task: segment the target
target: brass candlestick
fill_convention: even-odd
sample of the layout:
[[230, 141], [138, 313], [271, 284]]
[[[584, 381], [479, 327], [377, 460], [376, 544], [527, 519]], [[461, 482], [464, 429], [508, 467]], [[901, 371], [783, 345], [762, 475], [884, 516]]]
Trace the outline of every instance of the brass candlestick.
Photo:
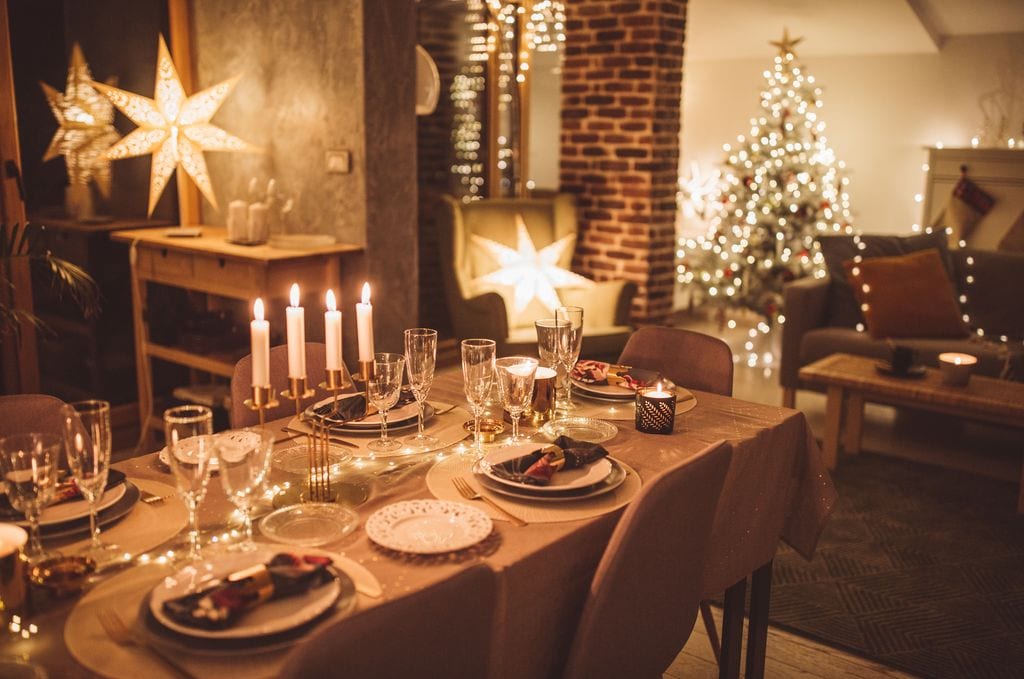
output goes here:
[[261, 428], [265, 427], [265, 410], [277, 407], [279, 403], [274, 396], [273, 388], [271, 385], [257, 386], [252, 386], [252, 398], [244, 400], [244, 404], [248, 409], [258, 412], [258, 421]]

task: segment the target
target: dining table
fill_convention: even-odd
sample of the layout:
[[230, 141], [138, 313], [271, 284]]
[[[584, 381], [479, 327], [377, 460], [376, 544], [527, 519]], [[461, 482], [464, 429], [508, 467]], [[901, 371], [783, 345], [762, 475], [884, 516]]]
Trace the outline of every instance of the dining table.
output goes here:
[[[440, 582], [477, 563], [486, 563], [498, 577], [498, 600], [492, 639], [491, 666], [495, 677], [552, 677], [560, 674], [595, 570], [628, 497], [590, 512], [566, 512], [564, 521], [529, 502], [508, 501], [502, 505], [542, 519], [518, 526], [490, 509], [494, 530], [484, 541], [462, 550], [432, 555], [410, 554], [382, 548], [367, 536], [364, 523], [373, 513], [395, 502], [436, 497], [439, 466], [461, 468], [459, 459], [473, 457], [469, 439], [445, 450], [394, 459], [376, 466], [354, 461], [341, 465], [337, 481], [358, 489], [360, 526], [340, 540], [319, 547], [370, 573], [380, 589], [360, 588], [353, 606], [334, 617], [355, 616], [383, 603]], [[632, 474], [632, 495], [644, 483], [722, 439], [732, 443], [733, 453], [713, 523], [702, 592], [709, 599], [754, 577], [750, 639], [763, 664], [764, 640], [755, 638], [754, 620], [766, 627], [770, 564], [781, 539], [809, 560], [838, 497], [804, 414], [798, 411], [694, 390], [695, 405], [677, 415], [670, 435], [639, 433], [631, 420], [613, 421], [619, 431], [603, 445]], [[92, 592], [69, 598], [42, 597], [20, 623], [36, 630], [27, 639], [8, 633], [6, 654], [20, 655], [45, 668], [51, 677], [99, 676], [156, 679], [173, 674], [143, 650], [114, 644], [82, 611]], [[255, 646], [243, 655], [213, 655], [176, 650], [175, 658], [196, 676], [274, 676], [289, 648], [262, 649]], [[116, 578], [124, 586], [108, 595], [106, 605], [114, 606], [129, 625], [135, 622], [142, 588], [151, 588], [173, 568], [135, 557], [132, 563], [91, 585], [95, 592]], [[233, 509], [215, 477], [199, 510], [200, 526], [209, 551], [211, 537], [226, 532]], [[152, 452], [114, 464], [131, 479], [174, 486], [174, 480]], [[722, 676], [738, 676], [739, 640], [728, 635], [742, 632], [743, 606], [727, 602]], [[453, 367], [438, 371], [429, 395], [431, 404], [465, 406], [461, 374]], [[150, 508], [156, 514], [181, 511], [181, 501], [173, 496]], [[274, 468], [270, 483], [301, 482], [302, 478]], [[280, 438], [287, 420], [266, 423]], [[168, 548], [165, 543], [147, 551], [155, 559]], [[428, 434], [442, 418], [427, 423]], [[483, 502], [463, 500], [484, 509]], [[277, 444], [295, 445], [301, 438]]]

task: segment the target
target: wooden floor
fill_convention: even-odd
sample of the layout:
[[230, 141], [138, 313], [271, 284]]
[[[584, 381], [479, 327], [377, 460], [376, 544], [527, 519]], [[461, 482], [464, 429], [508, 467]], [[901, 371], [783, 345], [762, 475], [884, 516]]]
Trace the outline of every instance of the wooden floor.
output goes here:
[[[913, 677], [907, 674], [776, 628], [770, 627], [767, 645], [765, 676], [774, 679], [798, 678], [805, 679], [816, 677], [831, 679], [839, 677], [849, 677], [855, 679], [872, 679], [880, 677]], [[703, 622], [698, 615], [694, 629], [684, 649], [665, 673], [664, 677], [674, 679], [708, 678], [713, 679], [718, 676], [718, 667], [714, 659]], [[721, 630], [721, 610], [712, 606], [717, 626]]]

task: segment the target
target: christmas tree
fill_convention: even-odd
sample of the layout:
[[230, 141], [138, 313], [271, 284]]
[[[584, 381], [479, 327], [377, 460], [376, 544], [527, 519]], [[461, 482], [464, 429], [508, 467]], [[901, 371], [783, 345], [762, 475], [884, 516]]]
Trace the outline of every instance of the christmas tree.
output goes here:
[[727, 144], [722, 147], [727, 154], [719, 196], [708, 219], [708, 232], [700, 238], [682, 240], [677, 270], [680, 282], [698, 285], [708, 296], [728, 306], [748, 308], [764, 316], [768, 324], [780, 320], [783, 284], [805, 275], [824, 275], [817, 236], [832, 233], [852, 233], [846, 184], [848, 180], [839, 174], [845, 165], [836, 159], [823, 133], [825, 126], [819, 115], [821, 89], [797, 62], [793, 48], [803, 39], [791, 39], [785, 30], [782, 40], [770, 43], [780, 49], [772, 68], [763, 72], [766, 83], [761, 95], [762, 116], [751, 119], [749, 134], [738, 135], [736, 147]]

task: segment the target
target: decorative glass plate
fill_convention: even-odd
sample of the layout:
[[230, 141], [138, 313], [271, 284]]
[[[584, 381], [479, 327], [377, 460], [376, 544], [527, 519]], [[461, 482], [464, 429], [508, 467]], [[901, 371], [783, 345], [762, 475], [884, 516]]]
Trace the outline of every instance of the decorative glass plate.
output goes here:
[[492, 521], [482, 510], [464, 503], [438, 500], [412, 500], [395, 503], [382, 508], [368, 518], [365, 525], [366, 533], [371, 540], [388, 549], [417, 554], [435, 554], [459, 550], [469, 547], [485, 539], [493, 529]]
[[313, 547], [327, 544], [339, 540], [350, 533], [358, 526], [359, 516], [356, 512], [342, 505], [331, 503], [304, 503], [279, 509], [263, 517], [259, 523], [259, 529], [264, 536], [277, 542], [307, 547]]
[[603, 443], [617, 436], [618, 428], [614, 425], [598, 419], [586, 417], [566, 417], [550, 421], [543, 425], [540, 432], [553, 439], [563, 435], [573, 439], [594, 443]]

